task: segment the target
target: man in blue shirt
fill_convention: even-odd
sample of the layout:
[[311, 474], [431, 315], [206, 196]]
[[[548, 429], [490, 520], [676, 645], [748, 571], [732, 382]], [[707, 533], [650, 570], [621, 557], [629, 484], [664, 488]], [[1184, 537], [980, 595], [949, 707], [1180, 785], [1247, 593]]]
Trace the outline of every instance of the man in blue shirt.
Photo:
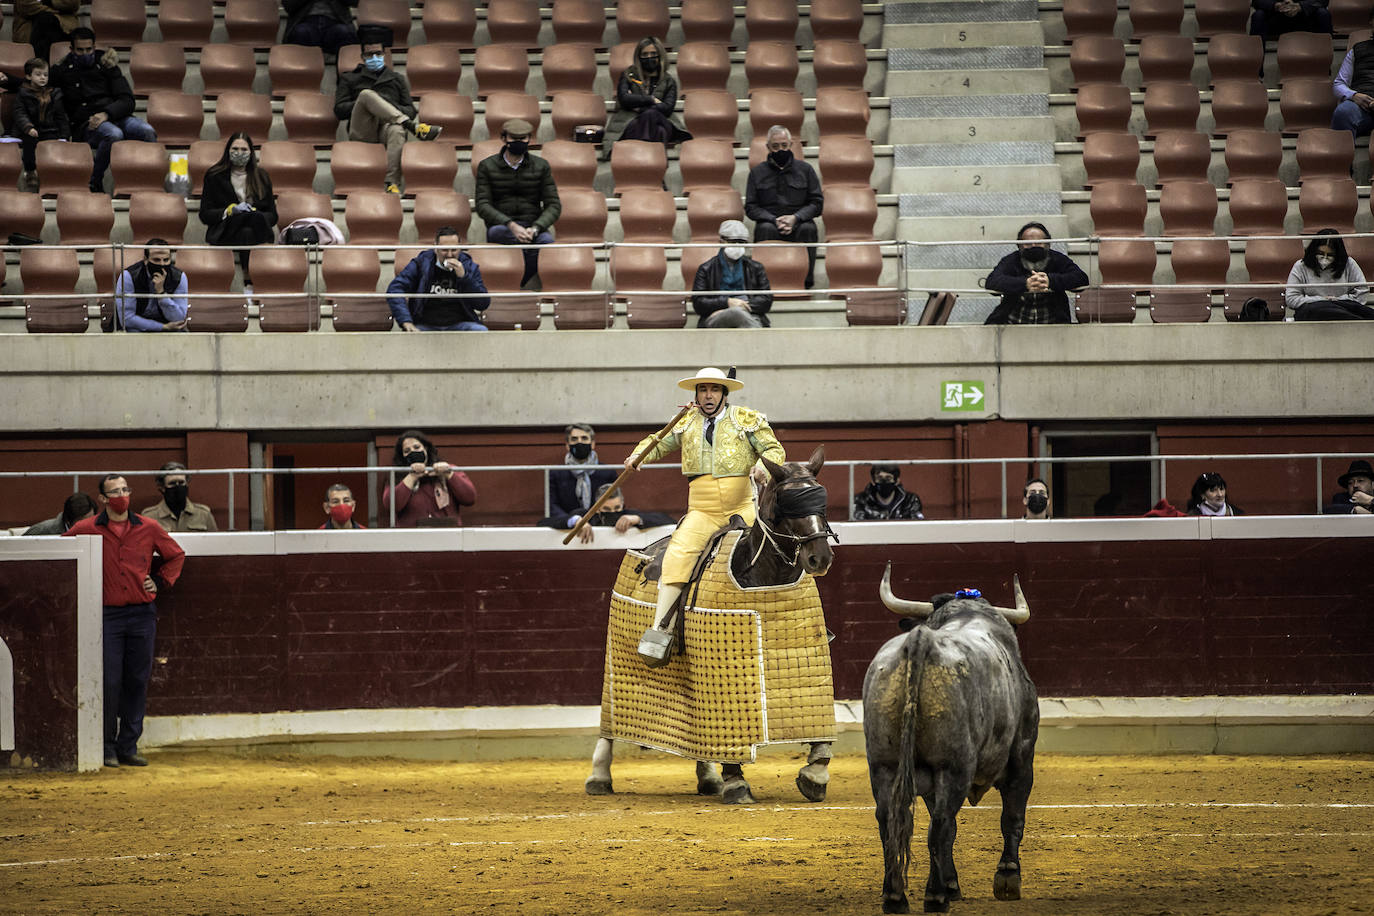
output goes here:
[[155, 238], [148, 241], [144, 250], [144, 259], [123, 272], [116, 283], [115, 294], [117, 326], [131, 332], [185, 331], [188, 308], [188, 283], [186, 275], [173, 265], [171, 248], [165, 240]]

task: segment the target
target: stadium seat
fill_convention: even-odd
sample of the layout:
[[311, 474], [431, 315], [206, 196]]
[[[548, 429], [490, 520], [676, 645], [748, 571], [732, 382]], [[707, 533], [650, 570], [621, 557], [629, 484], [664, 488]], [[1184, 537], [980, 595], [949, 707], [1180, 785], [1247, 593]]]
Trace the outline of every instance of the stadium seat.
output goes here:
[[604, 35], [607, 18], [603, 0], [552, 0], [552, 22], [556, 44], [579, 43], [595, 47], [605, 46]]
[[[824, 265], [828, 286], [832, 296], [839, 292], [846, 294], [850, 291], [860, 290], [879, 286], [883, 260], [881, 249], [875, 245], [835, 245], [839, 240], [829, 236], [824, 256]], [[795, 246], [800, 254], [800, 246]]]
[[824, 223], [825, 236], [828, 241], [856, 241], [872, 240], [878, 211], [876, 193], [871, 187], [846, 186], [834, 189], [835, 193], [827, 195], [822, 219]]
[[653, 277], [659, 265], [657, 261], [648, 255], [662, 255], [659, 251], [648, 250], [642, 268], [633, 268], [628, 264], [629, 251], [618, 249], [616, 253], [625, 256], [624, 266], [616, 276], [623, 275], [627, 283], [617, 282], [617, 290], [625, 290], [624, 294], [617, 292], [616, 298], [624, 302], [628, 326], [632, 329], [676, 329], [685, 327], [687, 323], [687, 298], [683, 292], [658, 292], [653, 285]]
[[1072, 42], [1069, 59], [1074, 88], [1094, 83], [1121, 84], [1125, 63], [1125, 47], [1123, 41], [1108, 34], [1092, 34], [1078, 36]]
[[[543, 49], [541, 66], [546, 96], [553, 96], [558, 92], [570, 90], [591, 91], [594, 86], [597, 68], [593, 45], [586, 43], [558, 43]], [[594, 4], [600, 9], [601, 0], [594, 0]]]
[[457, 163], [452, 148], [431, 143], [408, 143], [403, 147], [401, 162], [406, 196], [414, 196], [421, 192], [454, 191], [457, 168]]
[[692, 139], [679, 146], [679, 168], [685, 194], [698, 187], [718, 187], [731, 185], [735, 168], [735, 158], [733, 146], [725, 141], [705, 139]]
[[1231, 235], [1275, 235], [1283, 232], [1288, 205], [1287, 190], [1282, 181], [1272, 177], [1265, 179], [1239, 179], [1232, 183], [1228, 208], [1233, 224]]
[[[204, 177], [207, 170], [220, 159], [223, 154], [225, 143], [218, 140], [195, 141], [190, 145], [188, 157], [188, 172], [193, 196], [199, 196], [203, 190]], [[282, 189], [274, 186], [275, 192]]]
[[410, 0], [358, 0], [355, 19], [358, 24], [375, 24], [390, 28], [393, 33], [395, 48], [406, 48], [412, 23], [411, 4]]
[[[680, 17], [684, 36], [684, 43], [711, 42], [730, 45], [735, 22], [735, 9], [733, 0], [682, 0]], [[815, 16], [815, 5], [813, 4], [811, 15]]]
[[278, 192], [277, 199], [278, 225], [283, 228], [298, 219], [309, 217], [319, 218], [332, 221], [335, 219], [331, 199], [327, 196], [310, 192], [296, 191]]
[[465, 49], [473, 48], [476, 23], [476, 13], [474, 0], [427, 0], [423, 5], [421, 21], [427, 41], [456, 43]]
[[1076, 94], [1075, 109], [1078, 125], [1077, 137], [1082, 138], [1096, 131], [1127, 132], [1132, 106], [1129, 88], [1123, 85], [1095, 83], [1081, 86]]
[[1304, 232], [1311, 233], [1324, 228], [1333, 228], [1341, 232], [1353, 232], [1355, 218], [1358, 208], [1358, 196], [1354, 180], [1346, 178], [1304, 180], [1299, 191], [1299, 206]]
[[268, 172], [272, 180], [274, 191], [312, 191], [317, 165], [314, 146], [305, 142], [289, 141], [269, 141], [261, 144], [258, 151], [260, 163]]
[[[718, 242], [720, 222], [733, 219], [742, 221], [744, 217], [743, 204], [740, 194], [728, 186], [715, 188], [696, 188], [688, 196], [687, 215], [690, 237], [693, 242]], [[684, 274], [689, 286], [691, 279]]]
[[1083, 162], [1086, 174], [1085, 188], [1092, 189], [1095, 185], [1110, 181], [1123, 181], [1135, 184], [1140, 158], [1139, 139], [1133, 133], [1102, 131], [1086, 135], [1083, 145]]
[[147, 6], [143, 0], [101, 0], [90, 5], [90, 24], [101, 46], [122, 48], [131, 47], [143, 41], [143, 36], [147, 27]]
[[0, 188], [15, 188], [22, 169], [22, 164], [20, 144], [5, 143], [0, 145]]
[[1370, 6], [1363, 0], [1330, 0], [1329, 5], [1334, 30], [1338, 34], [1348, 33], [1350, 38], [1347, 46], [1354, 46], [1358, 32], [1367, 32], [1370, 19]]
[[1173, 81], [1190, 82], [1195, 58], [1192, 38], [1176, 34], [1148, 35], [1140, 41], [1138, 59], [1144, 85], [1156, 82], [1169, 82]]
[[[491, 302], [483, 317], [489, 330], [537, 330], [540, 322], [539, 314], [541, 297], [539, 293], [525, 292], [520, 289], [525, 264], [522, 250], [497, 245], [469, 251], [482, 272], [484, 282], [491, 295]], [[540, 257], [542, 270], [543, 251]]]
[[265, 139], [268, 135], [272, 120], [271, 97], [244, 90], [223, 91], [216, 101], [215, 122], [222, 140], [237, 132], [245, 132], [252, 138]]
[[1120, 182], [1109, 182], [1092, 187], [1090, 198], [1090, 213], [1093, 223], [1093, 233], [1100, 236], [1136, 236], [1142, 234], [1147, 208], [1147, 197], [1145, 188], [1139, 184]]
[[541, 15], [538, 0], [491, 0], [488, 5], [487, 24], [491, 43], [512, 43], [524, 48], [537, 47], [541, 23]]
[[863, 44], [857, 40], [843, 39], [822, 39], [815, 42], [812, 65], [818, 88], [846, 88], [863, 89], [868, 69], [867, 53]]
[[796, 46], [790, 42], [776, 41], [750, 41], [746, 52], [745, 65], [746, 78], [751, 92], [758, 89], [795, 89], [800, 66]]
[[782, 41], [795, 46], [799, 15], [798, 4], [789, 0], [747, 0], [745, 12], [746, 25], [750, 44], [757, 41]]
[[[234, 252], [227, 248], [184, 248], [176, 253], [176, 265], [187, 274], [191, 295], [188, 319], [195, 319], [202, 303], [196, 296], [200, 292], [215, 293], [229, 293], [235, 275]], [[211, 319], [209, 315], [202, 313], [199, 318], [200, 326], [193, 320], [188, 320], [188, 327], [197, 330], [213, 330], [203, 325]], [[241, 324], [240, 330], [247, 327], [247, 311], [245, 306], [242, 323], [234, 320], [233, 324]], [[236, 297], [240, 304], [245, 303], [242, 295]]]
[[310, 271], [309, 250], [303, 246], [261, 246], [254, 250], [252, 256], [253, 296], [259, 307], [259, 326], [265, 332], [304, 332], [316, 330], [320, 327], [319, 307], [314, 298], [304, 291]]
[[1150, 291], [1150, 315], [1152, 323], [1202, 323], [1211, 319], [1211, 296], [1206, 290], [1195, 290], [1162, 288]]
[[821, 135], [819, 147], [819, 164], [824, 186], [836, 187], [849, 185], [870, 186], [875, 159], [872, 141], [865, 137], [833, 136]]
[[566, 188], [592, 188], [598, 167], [597, 149], [594, 145], [564, 140], [554, 140], [543, 144], [539, 154], [549, 162], [554, 175], [555, 182], [561, 193]]
[[485, 122], [490, 140], [500, 138], [502, 123], [513, 118], [520, 118], [531, 124], [535, 130], [533, 136], [537, 136], [542, 118], [539, 99], [528, 94], [513, 92], [495, 92], [488, 96], [486, 103]]
[[[84, 142], [59, 140], [41, 140], [36, 144], [35, 157], [43, 197], [51, 197], [65, 191], [80, 191], [88, 189], [93, 167], [93, 153], [91, 147]], [[124, 143], [117, 143], [114, 147], [129, 145]]]
[[1216, 80], [1213, 89], [1211, 111], [1214, 121], [1211, 134], [1223, 136], [1238, 130], [1247, 130], [1263, 131], [1269, 108], [1268, 96], [1265, 87], [1257, 79]]
[[200, 138], [204, 119], [202, 98], [198, 95], [172, 91], [154, 91], [149, 94], [147, 109], [147, 120], [157, 133], [158, 141], [170, 146], [187, 146]]
[[1148, 288], [1152, 284], [1156, 260], [1155, 242], [1139, 239], [1104, 239], [1100, 244], [1098, 256], [1099, 269], [1103, 284], [1129, 284], [1138, 289]]
[[1246, 0], [1194, 0], [1194, 11], [1200, 37], [1209, 37], [1214, 40], [1224, 34], [1233, 33], [1243, 33], [1247, 31], [1250, 12], [1250, 3]]
[[615, 20], [620, 42], [631, 41], [637, 42], [644, 37], [653, 36], [665, 40], [670, 22], [670, 15], [667, 0], [618, 0], [615, 4]]
[[309, 143], [318, 146], [328, 146], [336, 142], [341, 122], [335, 117], [332, 96], [315, 91], [287, 91], [283, 106], [283, 118], [288, 138], [294, 141]]
[[499, 138], [481, 141], [473, 145], [470, 158], [470, 170], [475, 183], [476, 175], [478, 167], [483, 160], [497, 154], [501, 150], [503, 143]]
[[1074, 294], [1076, 319], [1080, 323], [1129, 323], [1134, 321], [1137, 303], [1135, 292], [1131, 290], [1117, 289], [1089, 288]]
[[728, 45], [716, 42], [689, 42], [678, 48], [677, 77], [682, 93], [688, 93], [700, 90], [726, 90], [732, 67]]
[[1332, 35], [1309, 32], [1295, 31], [1280, 35], [1278, 40], [1277, 57], [1280, 80], [1284, 82], [1296, 78], [1313, 78], [1331, 81], [1332, 61], [1334, 51]]
[[[763, 265], [769, 280], [769, 286], [774, 292], [775, 298], [791, 299], [810, 298], [810, 293], [803, 287], [809, 268], [809, 256], [806, 246], [780, 241], [755, 243], [752, 247], [750, 257]], [[828, 249], [828, 253], [838, 249]]]
[[[1223, 301], [1223, 313], [1228, 321], [1238, 320], [1246, 302], [1253, 297], [1264, 300], [1267, 311], [1266, 320], [1282, 321], [1285, 313], [1285, 285], [1276, 285], [1271, 287], [1259, 288], [1252, 287], [1238, 288], [1227, 287]], [[1251, 282], [1258, 282], [1251, 278]]]
[[23, 72], [24, 64], [35, 55], [31, 44], [0, 41], [0, 71], [8, 75], [16, 84], [22, 82], [24, 78]]
[[473, 101], [470, 95], [439, 93], [429, 93], [420, 100], [418, 108], [420, 121], [441, 127], [444, 131], [438, 141], [446, 148], [470, 146], [474, 118]]
[[403, 218], [402, 197], [382, 190], [355, 189], [346, 194], [345, 217], [350, 244], [394, 244], [399, 237]]
[[214, 15], [211, 0], [161, 0], [158, 7], [157, 20], [163, 41], [187, 47], [203, 47], [209, 43], [214, 21]]
[[223, 92], [250, 90], [256, 73], [255, 55], [251, 46], [217, 43], [208, 45], [202, 49], [200, 59], [200, 71], [204, 86], [204, 95], [214, 97]]
[[656, 189], [640, 188], [630, 188], [621, 193], [620, 221], [625, 242], [638, 242], [671, 243], [676, 217], [675, 200], [669, 192]]
[[0, 188], [0, 225], [8, 227], [10, 232], [15, 232], [37, 238], [41, 236], [45, 220], [45, 212], [42, 198], [37, 195], [8, 188]]
[[1181, 239], [1173, 243], [1170, 256], [1171, 266], [1175, 275], [1175, 282], [1179, 284], [1208, 284], [1218, 289], [1224, 286], [1231, 259], [1229, 245], [1225, 239]]
[[1130, 0], [1129, 11], [1133, 39], [1138, 40], [1155, 35], [1177, 35], [1180, 31], [1184, 10], [1184, 0]]
[[[26, 246], [19, 250], [19, 273], [25, 294], [51, 294], [70, 293], [75, 292], [80, 270], [78, 253], [75, 249], [53, 248], [45, 246]], [[84, 330], [85, 323], [81, 321], [81, 329]]]
[[84, 189], [64, 191], [57, 195], [56, 216], [61, 244], [104, 244], [109, 242], [114, 223], [114, 215], [111, 196], [104, 194], [94, 194]]
[[1161, 191], [1159, 209], [1164, 225], [1163, 234], [1167, 236], [1209, 236], [1213, 234], [1216, 215], [1218, 208], [1216, 189], [1208, 181], [1180, 179], [1164, 185]]
[[851, 291], [845, 295], [846, 311], [846, 319], [849, 326], [881, 326], [902, 324], [906, 316], [906, 303], [898, 289], [889, 290]]
[[[765, 135], [771, 126], [779, 124], [785, 127], [795, 136], [800, 136], [804, 114], [803, 100], [799, 91], [792, 89], [760, 89], [749, 92], [750, 111], [749, 116], [753, 136]], [[851, 94], [852, 90], [831, 89], [825, 91], [826, 97], [832, 100], [840, 98], [841, 94]], [[851, 134], [855, 133], [853, 129], [840, 130], [832, 128], [832, 132]], [[817, 102], [817, 119], [819, 124], [821, 97], [818, 93]]]
[[1193, 131], [1197, 129], [1200, 112], [1200, 97], [1196, 86], [1190, 82], [1156, 82], [1145, 86], [1144, 111], [1147, 123], [1146, 136], [1150, 137], [1167, 130], [1180, 130]]
[[405, 69], [405, 74], [411, 86], [413, 96], [420, 97], [430, 92], [457, 93], [462, 70], [459, 44], [446, 43], [429, 43], [413, 46], [408, 50]]
[[467, 196], [451, 190], [428, 191], [416, 197], [414, 202], [413, 219], [420, 242], [431, 242], [440, 227], [451, 227], [457, 230], [462, 240], [467, 241], [472, 220], [471, 204]]
[[602, 243], [605, 239], [608, 218], [606, 197], [601, 193], [589, 188], [560, 188], [560, 200], [562, 204], [562, 211], [557, 225], [558, 241], [570, 243]]
[[165, 192], [161, 190], [140, 190], [132, 193], [129, 200], [128, 220], [134, 242], [138, 244], [151, 238], [161, 238], [173, 245], [179, 245], [183, 242], [188, 218], [187, 201], [182, 195]]
[[611, 47], [609, 53], [609, 70], [610, 82], [613, 87], [618, 85], [619, 78], [623, 71], [633, 63], [633, 57], [637, 42], [633, 41], [623, 41]]
[[1116, 3], [1103, 3], [1099, 0], [1062, 0], [1062, 16], [1066, 29], [1066, 40], [1074, 41], [1081, 36], [1094, 35], [1111, 36], [1114, 31], [1117, 15]]
[[[815, 118], [821, 136], [866, 136], [871, 111], [867, 93], [861, 89], [837, 87], [823, 87], [818, 89], [815, 105]], [[800, 129], [793, 129], [793, 135], [800, 138]]]
[[276, 44], [281, 25], [281, 4], [272, 0], [227, 0], [224, 10], [224, 23], [230, 42], [258, 48], [271, 48]]
[[580, 258], [592, 253], [585, 249], [555, 249], [541, 253], [540, 274], [544, 289], [543, 299], [552, 305], [554, 326], [559, 330], [602, 329], [610, 327], [612, 319], [609, 293], [593, 289], [589, 280], [585, 286], [573, 286], [569, 277], [573, 275], [572, 269], [561, 266], [568, 260], [566, 255], [558, 259], [556, 267], [546, 260], [557, 252], [564, 252]]
[[1251, 282], [1285, 284], [1295, 263], [1303, 257], [1304, 247], [1302, 240], [1295, 238], [1249, 239], [1246, 244], [1244, 257], [1246, 269]]
[[824, 36], [829, 39], [856, 41], [860, 39], [864, 18], [863, 6], [861, 0], [811, 0], [809, 17], [813, 38]]
[[1331, 78], [1295, 78], [1283, 80], [1280, 90], [1280, 108], [1283, 118], [1283, 134], [1294, 135], [1308, 128], [1329, 128], [1335, 103]]
[[1238, 33], [1215, 34], [1207, 44], [1207, 62], [1211, 82], [1214, 84], [1223, 80], [1254, 80], [1262, 70], [1264, 59], [1264, 42], [1261, 36]]
[[134, 91], [141, 96], [160, 90], [182, 92], [186, 72], [186, 54], [179, 45], [156, 42], [140, 42], [133, 45], [130, 56], [129, 69]]
[[1297, 140], [1296, 155], [1302, 182], [1314, 178], [1342, 178], [1350, 176], [1355, 152], [1354, 138], [1348, 131], [1325, 128], [1310, 128], [1300, 133]]
[[660, 143], [637, 140], [620, 140], [612, 146], [611, 166], [616, 194], [623, 194], [626, 190], [640, 188], [658, 190], [662, 187], [667, 168], [666, 148]]
[[[927, 295], [926, 301], [922, 307], [917, 323], [918, 326], [943, 326], [947, 324], [957, 300], [957, 295], [952, 293], [931, 291]], [[847, 301], [850, 296], [865, 295], [881, 295], [887, 291], [852, 292], [846, 296]]]
[[333, 327], [334, 331], [389, 331], [392, 325], [392, 318], [383, 293], [376, 291], [381, 270], [379, 253], [374, 250], [327, 248], [321, 251], [321, 272], [326, 290], [326, 300], [331, 303]]
[[1154, 152], [1154, 161], [1157, 171], [1156, 184], [1162, 186], [1174, 181], [1185, 180], [1206, 180], [1211, 159], [1211, 144], [1209, 136], [1195, 131], [1163, 131], [1156, 137]]
[[[587, 90], [562, 90], [553, 95], [551, 116], [554, 129], [554, 140], [572, 140], [576, 126], [592, 124], [603, 127], [607, 121], [606, 101], [600, 94]], [[630, 141], [619, 141], [613, 147], [619, 147], [621, 143]], [[656, 144], [662, 149], [663, 144]]]
[[1230, 132], [1226, 137], [1225, 158], [1230, 182], [1248, 179], [1272, 179], [1277, 178], [1283, 154], [1281, 133], [1258, 129], [1238, 129]]

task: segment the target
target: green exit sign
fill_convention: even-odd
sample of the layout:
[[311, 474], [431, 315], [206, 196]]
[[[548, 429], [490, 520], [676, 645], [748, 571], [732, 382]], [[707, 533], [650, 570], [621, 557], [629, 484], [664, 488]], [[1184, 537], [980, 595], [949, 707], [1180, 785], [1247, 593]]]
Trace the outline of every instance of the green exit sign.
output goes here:
[[985, 411], [985, 383], [981, 381], [946, 381], [941, 383], [941, 410], [946, 411]]

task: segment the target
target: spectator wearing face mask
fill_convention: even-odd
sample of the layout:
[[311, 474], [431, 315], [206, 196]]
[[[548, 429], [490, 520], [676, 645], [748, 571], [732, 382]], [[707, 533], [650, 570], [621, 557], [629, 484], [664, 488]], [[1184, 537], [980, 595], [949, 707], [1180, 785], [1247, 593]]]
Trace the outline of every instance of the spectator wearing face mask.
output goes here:
[[1374, 309], [1366, 304], [1369, 288], [1361, 269], [1354, 259], [1349, 256], [1343, 241], [1334, 229], [1322, 229], [1307, 245], [1303, 256], [1291, 269], [1285, 293], [1285, 303], [1292, 312], [1293, 320], [1300, 321], [1368, 319], [1374, 318]]
[[[504, 142], [500, 150], [479, 162], [475, 174], [474, 210], [487, 226], [487, 241], [496, 244], [543, 245], [555, 242], [553, 226], [561, 214], [561, 203], [551, 165], [548, 161], [528, 151], [534, 127], [525, 119], [513, 118], [503, 122], [500, 139]], [[523, 288], [538, 278], [538, 248], [523, 249], [525, 267], [521, 282]]]
[[1050, 233], [1040, 222], [1029, 222], [1017, 233], [1018, 249], [1003, 258], [985, 280], [986, 288], [1002, 294], [1001, 301], [984, 323], [989, 325], [1010, 324], [1060, 324], [1073, 322], [1067, 292], [1088, 286], [1088, 276], [1067, 256], [1049, 247]]
[[162, 501], [142, 511], [141, 515], [154, 520], [169, 532], [213, 532], [218, 530], [210, 507], [189, 500], [189, 487], [186, 465], [173, 461], [164, 464], [155, 479], [156, 486], [163, 496]]
[[662, 44], [657, 38], [645, 37], [638, 42], [632, 64], [623, 71], [618, 82], [616, 99], [617, 105], [606, 126], [604, 150], [609, 157], [614, 141], [628, 139], [662, 143], [669, 146], [690, 140], [692, 136], [675, 118], [674, 111], [678, 95], [677, 82], [666, 70], [667, 57]]
[[171, 248], [164, 239], [149, 239], [144, 249], [144, 258], [121, 274], [115, 286], [115, 311], [118, 325], [128, 332], [184, 331], [188, 312], [189, 282], [185, 274], [173, 265]]
[[698, 328], [747, 328], [770, 327], [768, 312], [772, 304], [771, 288], [764, 265], [748, 257], [748, 233], [743, 221], [727, 220], [720, 225], [719, 235], [722, 246], [716, 256], [707, 260], [698, 268], [693, 285], [693, 306], [699, 317]]
[[1023, 505], [1024, 509], [1023, 518], [1027, 519], [1048, 520], [1051, 516], [1049, 494], [1046, 482], [1042, 479], [1037, 477], [1027, 481], [1023, 489]]
[[439, 138], [442, 128], [421, 122], [406, 77], [387, 67], [385, 61], [385, 49], [390, 43], [391, 29], [366, 25], [359, 28], [362, 61], [351, 71], [339, 74], [334, 105], [335, 117], [348, 123], [348, 138], [352, 141], [379, 143], [386, 147], [387, 169], [384, 182], [387, 191], [400, 195], [402, 186], [401, 156], [407, 133], [425, 142]]
[[924, 520], [921, 500], [917, 494], [905, 490], [900, 483], [900, 468], [894, 464], [875, 464], [870, 469], [871, 483], [855, 496], [854, 520]]
[[209, 245], [236, 246], [244, 287], [251, 286], [249, 247], [272, 242], [277, 216], [274, 192], [269, 172], [261, 166], [250, 136], [241, 130], [229, 136], [220, 159], [206, 170], [199, 210], [199, 220], [207, 226], [206, 240]]
[[468, 476], [440, 459], [438, 450], [423, 432], [408, 429], [397, 438], [392, 461], [396, 467], [406, 469], [406, 473], [395, 486], [383, 491], [383, 509], [389, 514], [393, 500], [396, 507], [395, 527], [402, 528], [435, 525], [460, 525], [460, 506], [474, 506], [477, 492]]
[[478, 266], [461, 247], [461, 239], [456, 229], [446, 226], [437, 229], [434, 248], [422, 251], [397, 274], [387, 287], [387, 301], [394, 319], [404, 331], [487, 331], [481, 315], [491, 303]]
[[325, 523], [319, 529], [338, 530], [359, 530], [365, 527], [353, 518], [356, 507], [356, 503], [349, 487], [341, 483], [336, 483], [328, 488], [323, 506], [326, 517]]
[[62, 534], [78, 521], [95, 516], [97, 509], [95, 502], [84, 493], [79, 492], [68, 496], [64, 503], [62, 511], [55, 517], [33, 525], [24, 532], [24, 536], [58, 535]]
[[1244, 511], [1228, 502], [1226, 482], [1219, 473], [1208, 472], [1200, 475], [1193, 485], [1186, 510], [1188, 515], [1197, 516], [1234, 516], [1245, 515]]
[[809, 264], [804, 286], [808, 289], [814, 287], [815, 245], [819, 237], [815, 219], [822, 214], [824, 199], [817, 172], [807, 163], [793, 156], [791, 131], [780, 125], [770, 127], [767, 136], [767, 159], [750, 170], [746, 189], [745, 215], [755, 222], [754, 242], [783, 241], [811, 244], [808, 250]]
[[595, 447], [595, 429], [589, 423], [573, 423], [565, 428], [566, 451], [563, 458], [566, 468], [549, 472], [550, 516], [538, 523], [544, 526], [567, 529], [575, 526], [594, 500], [598, 491], [616, 478], [617, 472], [609, 468], [599, 469], [594, 467], [601, 462]]

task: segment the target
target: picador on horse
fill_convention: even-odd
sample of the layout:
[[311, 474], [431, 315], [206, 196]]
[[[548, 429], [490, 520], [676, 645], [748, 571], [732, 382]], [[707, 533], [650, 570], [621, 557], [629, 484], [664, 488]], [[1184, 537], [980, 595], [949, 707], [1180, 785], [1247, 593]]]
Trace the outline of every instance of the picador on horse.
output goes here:
[[[586, 788], [589, 795], [610, 793], [612, 741], [618, 739], [696, 759], [699, 793], [721, 793], [726, 803], [754, 802], [740, 764], [753, 761], [759, 745], [795, 742], [811, 744], [809, 759], [797, 777], [798, 788], [810, 801], [824, 800], [835, 724], [828, 636], [814, 578], [827, 572], [832, 560], [825, 490], [815, 478], [825, 459], [819, 447], [806, 464], [789, 463], [764, 414], [727, 400], [744, 385], [733, 373], [705, 367], [677, 384], [695, 396], [662, 431], [641, 441], [626, 460], [626, 473], [680, 449], [682, 471], [689, 481], [688, 511], [671, 537], [626, 554], [611, 598], [600, 734]], [[713, 762], [721, 762], [724, 784], [715, 774]]]

